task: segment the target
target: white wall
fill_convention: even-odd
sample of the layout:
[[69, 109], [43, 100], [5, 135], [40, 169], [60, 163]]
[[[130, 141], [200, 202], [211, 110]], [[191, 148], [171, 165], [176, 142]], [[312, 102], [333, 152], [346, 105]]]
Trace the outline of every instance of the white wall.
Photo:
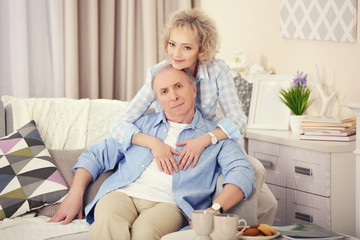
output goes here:
[[[237, 50], [246, 53], [249, 64], [257, 63], [280, 74], [290, 74], [295, 75], [298, 70], [302, 71], [308, 74], [308, 81], [315, 81], [315, 65], [318, 65], [319, 70], [321, 77], [320, 81], [327, 92], [329, 94], [336, 90], [337, 92], [336, 98], [332, 100], [328, 115], [335, 115], [339, 114], [344, 115], [352, 114], [351, 110], [341, 106], [339, 102], [360, 102], [360, 18], [359, 3], [358, 7], [357, 43], [324, 41], [291, 39], [287, 39], [280, 37], [280, 0], [195, 0], [195, 7], [199, 7], [203, 9], [216, 21], [221, 37], [221, 48], [218, 57], [230, 62]], [[319, 97], [315, 103], [309, 108], [308, 114], [320, 114], [322, 100], [315, 89], [311, 96], [315, 98]]]

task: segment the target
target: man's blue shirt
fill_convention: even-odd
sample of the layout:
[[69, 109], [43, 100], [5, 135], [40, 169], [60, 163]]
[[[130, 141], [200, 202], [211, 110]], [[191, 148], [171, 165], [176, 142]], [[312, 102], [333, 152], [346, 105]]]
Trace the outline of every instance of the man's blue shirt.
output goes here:
[[[251, 164], [243, 152], [240, 146], [232, 139], [226, 139], [208, 147], [203, 151], [195, 168], [190, 168], [173, 173], [173, 179], [172, 186], [173, 194], [177, 204], [190, 219], [192, 211], [198, 209], [205, 209], [212, 205], [212, 194], [215, 190], [218, 176], [222, 173], [224, 179], [223, 184], [230, 183], [238, 186], [245, 193], [245, 199], [250, 195], [254, 188], [255, 178]], [[100, 188], [95, 198], [86, 206], [85, 211], [87, 222], [91, 224], [94, 220], [93, 214], [95, 205], [99, 199], [107, 193], [123, 187], [137, 179], [143, 171], [153, 160], [153, 156], [150, 149], [136, 145], [129, 147], [127, 151], [123, 152], [121, 144], [112, 138], [108, 138], [99, 144], [90, 146], [79, 158], [73, 169], [74, 171], [78, 168], [83, 168], [90, 172], [94, 181], [103, 172], [109, 171], [117, 167], [117, 170], [108, 178], [104, 182]], [[169, 127], [163, 111], [158, 113], [146, 115], [137, 120], [135, 124], [141, 131], [142, 133], [157, 137], [162, 141], [165, 140]], [[200, 112], [196, 110], [192, 123], [186, 126], [183, 131], [179, 134], [178, 142], [198, 137], [216, 128], [215, 124], [203, 118]], [[176, 150], [180, 152], [184, 147], [177, 146]]]

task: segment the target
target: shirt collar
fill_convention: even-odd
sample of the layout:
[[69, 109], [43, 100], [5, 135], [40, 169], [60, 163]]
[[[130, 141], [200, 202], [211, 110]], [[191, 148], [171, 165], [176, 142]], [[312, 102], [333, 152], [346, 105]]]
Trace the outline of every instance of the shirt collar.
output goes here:
[[209, 79], [208, 73], [206, 65], [207, 64], [201, 61], [199, 61], [198, 71], [197, 76], [197, 80], [205, 79]]
[[[200, 112], [195, 108], [195, 112], [194, 117], [192, 121], [185, 129], [190, 129], [188, 128], [195, 129], [199, 129], [205, 131], [205, 132], [208, 131], [205, 121]], [[155, 122], [154, 127], [156, 127], [161, 123], [166, 123], [167, 126], [168, 124], [165, 114], [163, 109], [159, 114]]]

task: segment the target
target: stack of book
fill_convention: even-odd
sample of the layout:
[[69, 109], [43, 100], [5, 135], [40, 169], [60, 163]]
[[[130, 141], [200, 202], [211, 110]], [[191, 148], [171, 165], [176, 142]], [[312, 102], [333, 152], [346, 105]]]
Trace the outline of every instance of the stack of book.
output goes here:
[[307, 117], [302, 120], [300, 128], [303, 130], [303, 134], [300, 135], [300, 139], [305, 140], [333, 141], [338, 141], [345, 142], [354, 141], [356, 138], [356, 119], [352, 117], [348, 118], [334, 117]]

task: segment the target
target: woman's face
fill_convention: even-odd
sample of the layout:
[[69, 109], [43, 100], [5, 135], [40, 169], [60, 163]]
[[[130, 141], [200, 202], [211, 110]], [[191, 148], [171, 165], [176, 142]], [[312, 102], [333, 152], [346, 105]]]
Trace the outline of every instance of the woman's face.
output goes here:
[[197, 33], [193, 31], [187, 27], [179, 27], [172, 30], [170, 36], [167, 48], [168, 57], [173, 67], [177, 69], [183, 69], [187, 68], [194, 74], [200, 53], [198, 41], [199, 42]]

